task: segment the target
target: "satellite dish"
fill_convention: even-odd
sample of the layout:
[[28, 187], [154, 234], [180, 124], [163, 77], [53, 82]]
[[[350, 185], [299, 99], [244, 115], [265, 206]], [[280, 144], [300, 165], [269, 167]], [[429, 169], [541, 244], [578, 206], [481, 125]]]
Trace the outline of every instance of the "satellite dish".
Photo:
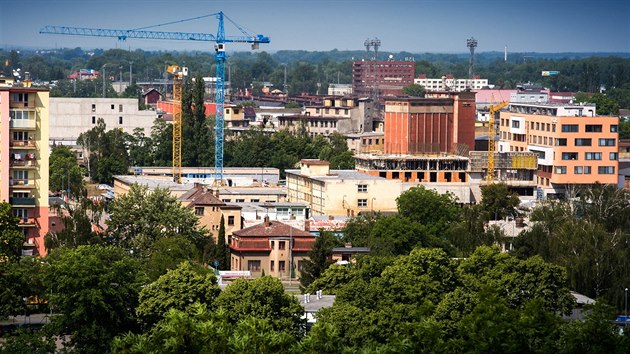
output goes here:
[[389, 56], [389, 59], [393, 59], [393, 55], [391, 53]]

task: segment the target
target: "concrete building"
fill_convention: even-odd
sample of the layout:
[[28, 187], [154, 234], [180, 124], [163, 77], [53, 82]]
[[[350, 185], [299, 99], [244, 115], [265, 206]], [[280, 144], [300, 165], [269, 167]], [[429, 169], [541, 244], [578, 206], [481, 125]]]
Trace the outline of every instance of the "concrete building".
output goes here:
[[221, 223], [221, 219], [223, 216], [225, 231], [225, 243], [229, 245], [229, 239], [233, 232], [243, 228], [243, 223], [241, 215], [241, 206], [234, 204], [227, 204], [220, 199], [220, 191], [217, 189], [207, 189], [198, 184], [178, 198], [182, 204], [194, 210], [195, 214], [199, 219], [199, 225], [211, 232], [216, 243]]
[[263, 272], [267, 275], [282, 279], [287, 279], [299, 277], [299, 272], [303, 269], [307, 255], [315, 242], [315, 236], [306, 231], [289, 226], [279, 221], [272, 221], [266, 216], [262, 223], [240, 230], [233, 232], [229, 245], [231, 254], [231, 271], [250, 271], [253, 277], [260, 277]]
[[323, 105], [315, 106], [306, 106], [303, 113], [295, 115], [286, 115], [278, 117], [278, 128], [289, 130], [293, 132], [297, 131], [303, 123], [311, 136], [321, 135], [326, 137], [335, 132], [343, 134], [367, 132], [373, 130], [372, 113], [373, 108], [370, 99], [359, 99], [355, 97], [328, 97], [324, 99]]
[[23, 255], [46, 255], [46, 250], [44, 244], [44, 237], [49, 228], [49, 204], [48, 200], [49, 186], [49, 150], [48, 146], [49, 136], [49, 92], [47, 88], [23, 87], [11, 86], [12, 82], [4, 79], [5, 84], [0, 86], [0, 200], [11, 203], [13, 214], [20, 218], [19, 227], [23, 231], [25, 239]]
[[470, 150], [474, 148], [475, 131], [475, 92], [435, 92], [428, 95], [424, 98], [409, 97], [401, 98], [386, 98], [385, 103], [385, 144], [384, 153], [389, 154], [434, 154], [445, 153], [465, 155]]
[[352, 67], [352, 85], [353, 93], [361, 97], [370, 96], [376, 87], [379, 97], [394, 96], [402, 94], [402, 88], [414, 83], [415, 69], [415, 63], [411, 61], [354, 61]]
[[132, 134], [135, 128], [140, 128], [144, 130], [145, 135], [150, 135], [152, 126], [157, 116], [156, 111], [138, 109], [138, 100], [130, 98], [84, 98], [52, 97], [50, 101], [50, 142], [59, 145], [76, 145], [76, 141], [79, 135], [95, 127], [99, 119], [103, 119], [108, 129], [120, 128], [127, 133]]
[[618, 184], [618, 117], [606, 116], [596, 116], [596, 105], [580, 104], [556, 104], [512, 103], [508, 111], [500, 112], [499, 131], [501, 140], [497, 143], [499, 152], [515, 152], [530, 151], [538, 154], [537, 187], [537, 196], [541, 198], [558, 196], [567, 192], [567, 188], [595, 184]]
[[350, 95], [353, 93], [352, 86], [351, 84], [329, 84], [327, 94], [330, 96], [345, 96]]
[[388, 212], [397, 210], [396, 199], [402, 191], [401, 182], [397, 180], [392, 180], [359, 172], [354, 170], [330, 170], [329, 162], [320, 160], [300, 160], [300, 170], [286, 170], [288, 201], [306, 203], [314, 216], [319, 215], [339, 215], [354, 216], [361, 212], [379, 211]]
[[363, 132], [365, 133], [353, 134], [346, 134], [346, 139], [349, 150], [355, 154], [368, 153], [382, 153], [384, 150], [385, 141], [383, 132]]
[[[279, 180], [280, 172], [277, 168], [267, 167], [224, 167], [224, 179], [228, 186], [250, 186], [264, 184], [277, 184]], [[208, 185], [213, 183], [216, 175], [214, 171], [214, 167], [182, 167], [182, 183], [198, 183]], [[129, 173], [138, 176], [151, 176], [172, 177], [172, 167], [129, 167]]]
[[454, 75], [446, 75], [439, 78], [427, 78], [427, 74], [421, 74], [413, 80], [415, 84], [423, 86], [426, 91], [449, 91], [460, 92], [468, 90], [478, 90], [489, 86], [487, 79], [481, 79], [478, 75], [473, 79], [457, 79], [452, 76]]

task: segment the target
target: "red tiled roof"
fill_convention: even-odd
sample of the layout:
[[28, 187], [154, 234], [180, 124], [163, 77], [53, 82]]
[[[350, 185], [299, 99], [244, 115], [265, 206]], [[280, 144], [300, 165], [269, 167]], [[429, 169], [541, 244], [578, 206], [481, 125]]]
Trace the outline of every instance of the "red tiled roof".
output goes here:
[[266, 225], [264, 222], [238, 231], [234, 231], [233, 235], [240, 237], [286, 237], [290, 236], [295, 237], [315, 237], [313, 234], [287, 225], [278, 221], [271, 221]]

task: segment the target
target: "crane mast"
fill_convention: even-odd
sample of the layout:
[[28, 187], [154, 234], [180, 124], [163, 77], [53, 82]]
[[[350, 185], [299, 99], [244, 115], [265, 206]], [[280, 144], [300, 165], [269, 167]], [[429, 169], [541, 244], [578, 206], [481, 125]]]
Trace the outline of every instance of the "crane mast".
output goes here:
[[[260, 43], [270, 43], [270, 38], [261, 34], [251, 35], [222, 12], [212, 14], [135, 29], [128, 30], [72, 27], [60, 26], [44, 26], [39, 33], [67, 35], [110, 37], [123, 41], [129, 38], [173, 40], [200, 41], [215, 42], [216, 82], [216, 89], [215, 102], [216, 106], [215, 131], [215, 184], [223, 184], [224, 109], [225, 97], [224, 91], [225, 87], [225, 62], [227, 58], [225, 50], [225, 43], [252, 43], [252, 49], [257, 49]], [[149, 28], [194, 20], [215, 16], [219, 21], [216, 35], [205, 33], [146, 31]], [[175, 111], [174, 115], [173, 154], [173, 179], [179, 183], [181, 179], [181, 81], [180, 79], [179, 102], [179, 127], [175, 130]], [[243, 34], [240, 36], [226, 36], [224, 29], [224, 19], [229, 21]], [[174, 77], [174, 106], [177, 105], [175, 81]]]
[[486, 181], [492, 183], [494, 182], [495, 174], [495, 138], [496, 134], [495, 117], [496, 113], [509, 104], [509, 101], [503, 101], [503, 102], [490, 106], [489, 110], [488, 131], [488, 155], [487, 170]]
[[183, 79], [188, 73], [188, 68], [185, 67], [181, 68], [175, 65], [172, 65], [167, 68], [167, 72], [173, 75], [173, 132], [172, 136], [173, 170], [173, 181], [177, 183], [181, 183], [182, 167], [182, 91]]

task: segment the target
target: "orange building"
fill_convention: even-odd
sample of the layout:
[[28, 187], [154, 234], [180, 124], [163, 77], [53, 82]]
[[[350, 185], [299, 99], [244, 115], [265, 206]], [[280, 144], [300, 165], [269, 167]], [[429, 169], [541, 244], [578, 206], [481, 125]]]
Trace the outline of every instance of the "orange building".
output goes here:
[[538, 154], [537, 188], [539, 196], [557, 196], [565, 193], [568, 186], [590, 185], [595, 183], [606, 184], [618, 184], [618, 117], [610, 116], [596, 116], [595, 105], [571, 104], [554, 104], [512, 103], [508, 111], [501, 112], [499, 123], [500, 140], [498, 144], [499, 152], [520, 151], [530, 151]]
[[456, 153], [463, 154], [474, 148], [475, 98], [475, 92], [435, 92], [428, 94], [423, 98], [414, 97], [396, 98], [387, 98], [385, 102], [385, 124], [384, 128], [385, 138], [384, 153], [389, 154], [425, 154]]

